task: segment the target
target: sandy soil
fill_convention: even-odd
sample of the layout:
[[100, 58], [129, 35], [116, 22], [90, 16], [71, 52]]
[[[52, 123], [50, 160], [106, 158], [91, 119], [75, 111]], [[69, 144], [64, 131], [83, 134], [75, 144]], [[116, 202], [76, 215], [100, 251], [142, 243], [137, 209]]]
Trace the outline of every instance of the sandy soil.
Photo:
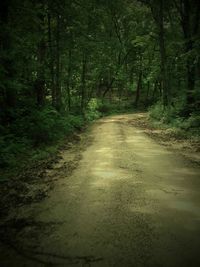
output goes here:
[[[5, 229], [6, 237], [2, 239], [0, 250], [0, 265], [4, 267], [17, 266], [85, 266], [170, 267], [200, 267], [199, 249], [200, 245], [200, 168], [174, 150], [162, 146], [145, 134], [144, 129], [131, 126], [130, 121], [139, 116], [130, 114], [106, 117], [96, 122], [83, 138], [93, 142], [84, 142], [85, 150], [81, 152], [79, 145], [74, 149], [63, 151], [61, 160], [54, 165], [53, 169], [48, 171], [48, 175], [56, 180], [54, 187], [43, 201], [16, 208], [11, 214]], [[66, 167], [67, 161], [75, 159], [79, 155], [79, 164], [69, 177]]]

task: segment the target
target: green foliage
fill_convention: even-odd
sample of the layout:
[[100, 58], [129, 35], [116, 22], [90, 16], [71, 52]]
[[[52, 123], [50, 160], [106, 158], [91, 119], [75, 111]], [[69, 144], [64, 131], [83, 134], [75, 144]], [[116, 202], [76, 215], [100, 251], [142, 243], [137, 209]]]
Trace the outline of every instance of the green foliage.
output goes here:
[[193, 112], [189, 118], [184, 116], [180, 117], [180, 115], [183, 111], [184, 107], [184, 105], [180, 105], [179, 101], [179, 105], [167, 107], [163, 107], [163, 105], [159, 102], [152, 106], [149, 110], [149, 115], [152, 120], [153, 124], [159, 125], [166, 128], [171, 127], [170, 131], [174, 132], [174, 136], [181, 138], [181, 137], [186, 136], [195, 135], [199, 136], [200, 128], [200, 116], [199, 112]]
[[31, 147], [31, 145], [27, 139], [17, 138], [14, 135], [10, 134], [8, 135], [2, 136], [0, 139], [0, 168], [10, 167], [14, 167], [17, 163], [17, 162], [16, 158], [20, 155], [26, 155], [27, 153], [27, 151], [29, 151]]
[[85, 124], [85, 120], [83, 116], [81, 115], [67, 115], [65, 118], [65, 122], [67, 126], [68, 124], [67, 128], [71, 130], [68, 132], [71, 132], [75, 130], [81, 130], [81, 129], [84, 125]]
[[62, 115], [52, 107], [45, 107], [45, 108], [37, 110], [36, 109], [32, 110], [31, 114], [21, 117], [17, 118], [10, 128], [4, 131], [3, 126], [1, 130], [5, 132], [0, 139], [0, 167], [13, 167], [18, 164], [17, 159], [24, 158], [27, 154], [33, 159], [41, 159], [46, 157], [50, 152], [47, 148], [56, 144], [58, 141], [71, 134], [76, 130], [80, 130], [83, 126], [85, 122], [83, 116], [67, 115], [68, 114]]
[[103, 100], [105, 101], [101, 101], [98, 106], [98, 111], [103, 114], [109, 114], [111, 112], [112, 108], [111, 103], [109, 101]]
[[94, 98], [93, 98], [89, 101], [86, 112], [85, 117], [87, 121], [92, 121], [99, 118], [99, 116], [100, 118], [102, 114], [101, 113], [99, 110], [99, 105], [100, 101], [98, 99]]
[[164, 123], [169, 123], [174, 120], [180, 120], [180, 121], [184, 120], [185, 116], [186, 107], [185, 100], [182, 96], [182, 98], [178, 97], [180, 98], [174, 98], [170, 105], [166, 106], [163, 106], [163, 104], [160, 100], [149, 108], [150, 113], [150, 117], [156, 120], [161, 121]]
[[22, 136], [32, 141], [33, 145], [46, 144], [52, 143], [54, 141], [62, 137], [66, 133], [72, 131], [71, 125], [66, 122], [63, 116], [56, 111], [56, 110], [51, 107], [46, 107], [42, 109], [33, 109], [30, 114], [25, 115], [27, 116], [19, 117], [13, 124], [10, 131], [14, 132], [18, 137]]
[[165, 108], [161, 102], [158, 102], [152, 106], [149, 110], [150, 114], [150, 117], [156, 120], [160, 121], [164, 123], [170, 123], [171, 120], [175, 117], [177, 112], [175, 108], [171, 106]]
[[61, 138], [64, 134], [66, 131], [66, 133], [72, 131], [71, 125], [66, 123], [64, 119], [57, 111], [52, 109], [53, 108], [47, 108], [40, 111], [35, 111], [29, 119], [29, 123], [28, 121], [29, 126], [27, 129], [27, 136], [33, 141], [35, 145], [42, 144], [47, 144]]
[[130, 100], [129, 102], [126, 98], [126, 100], [114, 99], [116, 100], [108, 101], [110, 100], [105, 100], [99, 101], [98, 107], [98, 111], [103, 115], [106, 115], [115, 114], [129, 112], [133, 111], [133, 104]]
[[190, 117], [184, 120], [180, 123], [179, 127], [188, 131], [189, 131], [194, 134], [199, 135], [200, 129], [200, 114], [198, 113], [193, 113]]
[[194, 127], [199, 127], [200, 129], [200, 114], [196, 113], [194, 113], [189, 117], [188, 122], [188, 126], [193, 128]]

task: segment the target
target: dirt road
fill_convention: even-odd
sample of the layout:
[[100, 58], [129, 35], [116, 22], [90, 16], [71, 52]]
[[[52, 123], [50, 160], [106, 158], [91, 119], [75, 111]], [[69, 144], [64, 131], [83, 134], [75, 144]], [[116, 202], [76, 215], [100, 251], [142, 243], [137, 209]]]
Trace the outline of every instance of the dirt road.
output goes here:
[[[160, 145], [145, 135], [141, 129], [135, 128], [127, 122], [137, 115], [120, 115], [104, 118], [95, 123], [88, 134], [94, 141], [83, 151], [81, 160], [78, 166], [71, 176], [58, 179], [48, 198], [40, 203], [36, 203], [16, 211], [23, 218], [34, 217], [37, 224], [33, 225], [29, 224], [20, 231], [18, 238], [19, 245], [9, 247], [1, 246], [1, 266], [71, 266], [162, 267], [200, 267], [200, 169], [179, 155]], [[66, 150], [60, 163], [55, 167], [59, 177], [59, 171], [70, 155]]]

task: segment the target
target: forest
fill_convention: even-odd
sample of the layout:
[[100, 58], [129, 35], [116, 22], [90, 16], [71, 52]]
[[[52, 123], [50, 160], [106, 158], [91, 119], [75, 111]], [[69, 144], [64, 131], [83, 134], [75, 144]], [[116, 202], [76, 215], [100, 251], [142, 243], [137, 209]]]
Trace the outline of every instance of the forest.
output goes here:
[[87, 266], [104, 267], [200, 267], [199, 249], [200, 245], [200, 124], [200, 0], [0, 0], [0, 267]]
[[0, 5], [0, 151], [0, 165], [2, 169], [14, 168], [18, 166], [19, 162], [27, 162], [28, 158], [36, 160], [55, 152], [56, 146], [65, 137], [82, 128], [89, 122], [107, 114], [129, 112], [135, 112], [139, 110], [148, 110], [152, 119], [198, 134], [200, 121], [200, 1], [188, 0], [86, 0], [1, 0]]

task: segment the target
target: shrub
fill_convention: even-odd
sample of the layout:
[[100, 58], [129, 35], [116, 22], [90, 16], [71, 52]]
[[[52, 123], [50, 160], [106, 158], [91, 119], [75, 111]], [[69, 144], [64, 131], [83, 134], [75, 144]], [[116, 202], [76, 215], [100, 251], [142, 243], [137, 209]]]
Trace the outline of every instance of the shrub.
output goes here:
[[25, 112], [26, 116], [22, 116], [18, 118], [13, 122], [11, 126], [6, 128], [1, 126], [0, 149], [0, 167], [4, 168], [18, 165], [20, 160], [24, 158], [28, 158], [37, 159], [44, 158], [50, 153], [48, 149], [53, 143], [54, 147], [56, 142], [61, 139], [65, 136], [70, 134], [76, 129], [80, 130], [85, 122], [83, 116], [79, 115], [79, 116], [63, 114], [58, 113], [54, 108], [50, 107], [46, 107], [38, 110], [34, 109], [31, 113]]
[[76, 129], [80, 130], [83, 126], [85, 122], [83, 116], [81, 115], [67, 115], [69, 116], [65, 117], [65, 121], [66, 120], [70, 129], [71, 126], [73, 130]]
[[184, 120], [181, 125], [181, 129], [182, 128], [187, 130], [188, 129], [195, 129], [195, 128], [199, 130], [200, 126], [200, 115], [198, 114], [193, 113], [189, 118]]
[[9, 134], [11, 135], [2, 136], [0, 139], [0, 167], [3, 168], [10, 166], [10, 167], [14, 167], [17, 163], [16, 159], [19, 154], [24, 154], [31, 149], [31, 145], [29, 141], [23, 138], [22, 139], [18, 138], [17, 138], [13, 135]]
[[124, 105], [123, 103], [119, 103], [118, 101], [111, 102], [107, 100], [104, 100], [100, 102], [99, 101], [98, 110], [102, 115], [107, 115], [115, 113], [118, 114], [116, 113], [120, 113], [124, 111], [125, 111]]
[[149, 110], [149, 114], [150, 118], [152, 118], [159, 121], [162, 119], [163, 115], [163, 107], [161, 103], [162, 102], [157, 102], [157, 103], [150, 107]]
[[[170, 127], [168, 126], [173, 127], [176, 132], [176, 136], [181, 136], [186, 134], [186, 130], [189, 130], [188, 135], [188, 136], [195, 135], [195, 136], [199, 135], [200, 123], [200, 113], [196, 112], [192, 113], [190, 117], [186, 117], [182, 116], [181, 118], [180, 114], [183, 114], [184, 106], [184, 104], [180, 104], [172, 107], [172, 106], [168, 107], [164, 109], [161, 103], [157, 103], [157, 104], [151, 107], [149, 111], [150, 118], [154, 119], [155, 120], [160, 122], [158, 123], [164, 124], [161, 126]], [[177, 130], [179, 127], [180, 131], [178, 133]], [[182, 133], [181, 131], [182, 128]]]
[[92, 98], [88, 104], [85, 115], [85, 117], [87, 121], [91, 121], [99, 118], [100, 116], [101, 118], [101, 112], [99, 111], [99, 107], [100, 103], [99, 100], [95, 99], [97, 98]]
[[151, 118], [152, 118], [161, 122], [164, 123], [168, 124], [172, 122], [174, 119], [179, 118], [178, 114], [180, 109], [175, 106], [170, 105], [166, 107], [163, 106], [161, 102], [158, 102], [152, 106], [149, 110], [150, 119]]
[[76, 129], [80, 129], [84, 123], [82, 116], [69, 115], [65, 114], [61, 114], [51, 107], [46, 107], [40, 110], [35, 109], [32, 113], [22, 117], [18, 118], [12, 126], [11, 131], [13, 134], [14, 132], [17, 137], [21, 138], [23, 137], [31, 141], [34, 146], [50, 144], [57, 140], [61, 139], [66, 135], [70, 134]]
[[99, 102], [99, 104], [97, 108], [98, 112], [102, 113], [103, 114], [107, 114], [111, 112], [112, 108], [111, 104], [107, 101], [103, 101]]
[[35, 145], [42, 144], [40, 143], [48, 144], [53, 142], [56, 140], [61, 138], [65, 133], [70, 133], [73, 129], [73, 128], [67, 120], [58, 113], [55, 109], [51, 108], [45, 108], [45, 109], [37, 111], [34, 112], [30, 117], [28, 123], [28, 128], [26, 129], [27, 133], [27, 137], [32, 140]]

